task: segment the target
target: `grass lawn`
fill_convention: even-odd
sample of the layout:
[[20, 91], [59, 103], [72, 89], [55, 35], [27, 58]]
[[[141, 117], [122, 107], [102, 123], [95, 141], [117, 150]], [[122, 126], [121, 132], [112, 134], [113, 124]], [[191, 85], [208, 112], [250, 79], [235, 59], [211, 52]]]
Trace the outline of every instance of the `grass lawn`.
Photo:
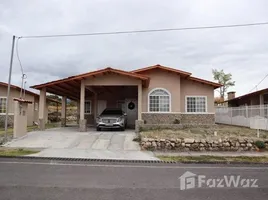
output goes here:
[[0, 156], [20, 156], [32, 154], [40, 152], [38, 151], [29, 150], [21, 149], [5, 149], [7, 148], [1, 149], [0, 147]]
[[[230, 138], [244, 137], [257, 139], [257, 134], [256, 130], [244, 127], [233, 126], [223, 125], [218, 125], [214, 128], [189, 128], [173, 130], [171, 129], [160, 130], [162, 129], [146, 131], [141, 132], [141, 136], [147, 138], [155, 138], [155, 139], [159, 138], [163, 139], [180, 138], [190, 138], [201, 139], [210, 138], [214, 139], [227, 137]], [[260, 138], [263, 139], [268, 138], [268, 131], [262, 131], [261, 129], [260, 134]], [[217, 136], [213, 136], [215, 131], [217, 132]]]
[[226, 156], [228, 157], [216, 156], [209, 156], [204, 155], [200, 156], [158, 156], [159, 159], [166, 161], [186, 162], [228, 162], [232, 161], [237, 162], [244, 162], [261, 163], [268, 162], [268, 157], [263, 156], [259, 157], [255, 156], [257, 157], [240, 156], [234, 157]]

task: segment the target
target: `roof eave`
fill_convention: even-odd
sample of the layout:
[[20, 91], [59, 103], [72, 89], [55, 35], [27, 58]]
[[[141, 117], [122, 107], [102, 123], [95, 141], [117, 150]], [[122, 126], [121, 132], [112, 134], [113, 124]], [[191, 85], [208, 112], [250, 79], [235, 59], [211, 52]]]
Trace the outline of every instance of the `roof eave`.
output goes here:
[[209, 85], [213, 87], [215, 88], [213, 89], [216, 89], [223, 86], [222, 84], [217, 83], [213, 82], [198, 78], [194, 77], [188, 77], [188, 79], [194, 81]]

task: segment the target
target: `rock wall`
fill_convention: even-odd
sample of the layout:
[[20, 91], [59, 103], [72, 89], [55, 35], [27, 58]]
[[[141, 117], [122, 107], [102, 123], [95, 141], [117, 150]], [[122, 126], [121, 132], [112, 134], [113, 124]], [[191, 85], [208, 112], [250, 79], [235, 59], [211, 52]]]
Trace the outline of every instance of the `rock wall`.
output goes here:
[[142, 113], [142, 120], [144, 120], [144, 124], [207, 124], [207, 125], [211, 124], [215, 124], [215, 115], [213, 114], [200, 114], [180, 113]]
[[[163, 151], [214, 151], [249, 151], [256, 150], [255, 141], [251, 139], [243, 138], [235, 139], [231, 138], [219, 139], [195, 139], [191, 138], [177, 139], [161, 139], [143, 138], [141, 141], [141, 148], [144, 150], [148, 150], [152, 151], [156, 150]], [[268, 148], [268, 140], [263, 141], [265, 142], [266, 148]]]

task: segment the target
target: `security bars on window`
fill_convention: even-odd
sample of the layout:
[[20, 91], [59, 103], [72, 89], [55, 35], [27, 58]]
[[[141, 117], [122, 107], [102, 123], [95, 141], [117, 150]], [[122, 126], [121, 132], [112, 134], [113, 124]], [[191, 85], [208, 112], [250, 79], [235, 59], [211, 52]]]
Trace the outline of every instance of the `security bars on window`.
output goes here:
[[168, 92], [164, 90], [160, 89], [155, 89], [154, 91], [150, 93], [149, 98], [149, 111], [152, 112], [169, 112], [170, 110], [170, 96]]
[[91, 114], [91, 101], [85, 101], [85, 113], [87, 114]]
[[0, 113], [6, 113], [6, 97], [1, 97], [0, 100]]
[[195, 96], [197, 97], [187, 97], [187, 112], [199, 113], [203, 113], [206, 112], [206, 97], [203, 97], [199, 96], [201, 97]]

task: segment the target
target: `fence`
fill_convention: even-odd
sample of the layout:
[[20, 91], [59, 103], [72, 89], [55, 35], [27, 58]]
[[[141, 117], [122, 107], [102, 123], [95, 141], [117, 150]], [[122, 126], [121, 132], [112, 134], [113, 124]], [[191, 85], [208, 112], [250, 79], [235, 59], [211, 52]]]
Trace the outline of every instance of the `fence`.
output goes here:
[[257, 106], [253, 106], [233, 107], [216, 107], [215, 110], [215, 119], [216, 123], [220, 123], [224, 124], [242, 126], [253, 128], [254, 128], [258, 127], [259, 129], [268, 130], [268, 105], [261, 105]]

